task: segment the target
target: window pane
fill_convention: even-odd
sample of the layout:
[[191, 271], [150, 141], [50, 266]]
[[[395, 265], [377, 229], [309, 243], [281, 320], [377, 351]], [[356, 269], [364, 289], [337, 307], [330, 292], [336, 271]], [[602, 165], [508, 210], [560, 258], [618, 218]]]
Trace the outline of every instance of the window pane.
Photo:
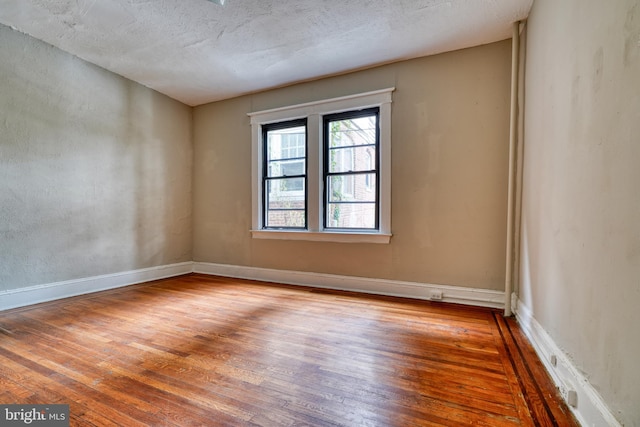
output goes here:
[[268, 177], [281, 177], [294, 176], [305, 175], [305, 159], [299, 160], [278, 160], [270, 161], [268, 165]]
[[283, 178], [281, 179], [271, 179], [266, 182], [267, 191], [265, 203], [266, 207], [265, 224], [266, 227], [290, 227], [303, 228], [306, 226], [305, 183], [305, 178]]
[[341, 202], [376, 202], [376, 179], [375, 174], [352, 174], [350, 175], [335, 175], [328, 177], [328, 187], [327, 198], [330, 203]]
[[331, 148], [329, 156], [330, 156], [328, 164], [330, 173], [339, 172], [366, 171], [375, 170], [375, 165], [373, 161], [376, 151], [376, 146], [350, 146], [352, 147]]
[[376, 128], [377, 114], [369, 116], [331, 121], [329, 125], [329, 148], [346, 146], [363, 145], [376, 145]]
[[328, 203], [328, 209], [327, 227], [332, 228], [376, 229], [375, 221], [376, 217], [376, 205], [374, 201], [370, 203]]
[[306, 130], [305, 126], [298, 126], [289, 128], [270, 130], [267, 131], [267, 161], [289, 159], [304, 158], [306, 153], [305, 134]]
[[304, 178], [285, 178], [281, 179], [272, 179], [267, 182], [267, 209], [294, 208], [304, 208], [304, 194], [296, 194], [299, 193], [304, 193]]
[[286, 211], [268, 211], [266, 217], [266, 227], [275, 228], [305, 228], [305, 210], [288, 210]]

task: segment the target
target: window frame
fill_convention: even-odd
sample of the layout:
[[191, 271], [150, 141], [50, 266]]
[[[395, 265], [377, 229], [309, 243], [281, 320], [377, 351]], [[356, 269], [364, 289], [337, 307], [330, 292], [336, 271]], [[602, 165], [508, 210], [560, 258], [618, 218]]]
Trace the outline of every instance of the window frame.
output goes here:
[[[293, 195], [301, 195], [304, 201], [304, 227], [286, 226], [270, 226], [266, 225], [269, 211], [268, 206], [268, 191], [262, 191], [262, 222], [265, 229], [272, 230], [303, 230], [308, 228], [308, 214], [307, 191], [308, 185], [307, 156], [304, 157], [304, 169], [303, 173], [289, 177], [288, 175], [270, 176], [267, 136], [269, 132], [274, 131], [304, 127], [305, 131], [304, 146], [305, 144], [305, 154], [308, 150], [307, 141], [308, 128], [306, 119], [298, 119], [289, 121], [267, 124], [262, 127], [262, 134], [263, 144], [262, 159], [263, 163], [262, 170], [262, 188], [265, 187], [268, 181], [275, 181], [280, 179], [303, 178], [303, 190], [294, 190], [290, 192], [298, 193]], [[284, 159], [280, 158], [272, 161], [278, 161], [289, 160], [288, 158]]]
[[[323, 197], [323, 229], [330, 231], [369, 232], [377, 232], [380, 228], [379, 190], [380, 164], [379, 160], [380, 144], [380, 107], [370, 107], [370, 108], [346, 111], [337, 113], [323, 115], [323, 154], [330, 154], [331, 150], [347, 150], [346, 146], [335, 148], [330, 147], [329, 127], [331, 122], [375, 116], [375, 140], [373, 146], [375, 149], [376, 154], [373, 166], [369, 168], [369, 174], [363, 171], [335, 172], [330, 172], [329, 159], [327, 155], [323, 160], [323, 188], [324, 192]], [[329, 226], [327, 217], [328, 207], [330, 203], [329, 188], [329, 178], [335, 176], [348, 176], [365, 175], [365, 183], [367, 187], [366, 180], [372, 172], [375, 176], [376, 189], [375, 194], [374, 201], [375, 207], [374, 228], [336, 227]], [[346, 193], [353, 197], [355, 192], [355, 179], [351, 184], [351, 189], [352, 193]], [[355, 158], [352, 154], [351, 160], [353, 169]], [[371, 145], [364, 146], [350, 146], [353, 147], [371, 147]], [[364, 153], [371, 155], [368, 151]]]
[[[392, 93], [396, 88], [388, 88], [375, 91], [248, 113], [250, 118], [252, 137], [252, 225], [251, 234], [253, 238], [264, 239], [303, 240], [316, 241], [388, 244], [392, 235], [391, 230], [391, 111]], [[367, 109], [379, 107], [378, 125], [379, 129], [378, 178], [379, 182], [378, 213], [378, 229], [324, 229], [324, 191], [323, 172], [324, 166], [323, 117], [333, 114]], [[307, 229], [264, 229], [263, 180], [263, 156], [265, 143], [262, 130], [263, 125], [291, 121], [298, 119], [307, 119], [307, 157], [306, 161], [307, 171]]]

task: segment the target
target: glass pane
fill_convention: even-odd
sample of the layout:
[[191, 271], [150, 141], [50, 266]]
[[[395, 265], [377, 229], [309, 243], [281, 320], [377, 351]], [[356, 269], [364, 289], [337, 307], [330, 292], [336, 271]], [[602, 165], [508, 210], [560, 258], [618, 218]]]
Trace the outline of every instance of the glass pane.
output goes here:
[[305, 175], [305, 160], [276, 160], [268, 162], [268, 166], [267, 177], [278, 177], [282, 176], [284, 177], [288, 176]]
[[328, 202], [351, 202], [355, 201], [362, 202], [376, 202], [376, 178], [375, 174], [355, 174], [351, 175], [344, 175], [330, 176], [328, 180]]
[[327, 207], [326, 227], [331, 228], [344, 228], [367, 229], [374, 229], [376, 225], [375, 223], [376, 213], [376, 203], [329, 203]]
[[266, 181], [267, 190], [266, 195], [266, 204], [265, 227], [291, 227], [302, 228], [306, 227], [305, 218], [306, 205], [305, 200], [305, 178], [284, 178], [282, 179], [274, 179]]
[[305, 210], [289, 210], [285, 211], [267, 211], [266, 227], [275, 228], [305, 228]]
[[329, 148], [347, 146], [376, 144], [376, 129], [377, 115], [368, 116], [341, 120], [337, 120], [329, 122]]
[[304, 192], [305, 178], [284, 178], [282, 179], [277, 179], [269, 180], [267, 184], [268, 189], [267, 194], [267, 205], [269, 209], [282, 208], [304, 207]]
[[347, 147], [330, 149], [329, 154], [329, 173], [340, 172], [363, 171], [376, 170], [375, 162], [376, 148], [375, 146], [353, 146], [351, 147]]
[[306, 130], [305, 126], [299, 126], [290, 128], [271, 130], [267, 132], [267, 161], [289, 159], [304, 158], [306, 154], [306, 141], [305, 143]]

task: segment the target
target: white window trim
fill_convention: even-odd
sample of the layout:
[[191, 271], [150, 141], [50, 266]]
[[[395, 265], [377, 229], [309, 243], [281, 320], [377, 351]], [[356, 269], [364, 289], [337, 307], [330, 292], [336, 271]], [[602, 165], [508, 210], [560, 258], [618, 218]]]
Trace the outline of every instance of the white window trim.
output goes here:
[[[370, 92], [249, 113], [252, 131], [252, 238], [264, 239], [299, 240], [364, 243], [389, 243], [391, 235], [391, 111], [392, 93], [396, 88], [388, 88]], [[329, 114], [361, 109], [379, 107], [380, 143], [379, 147], [380, 153], [379, 231], [339, 231], [323, 229], [322, 173], [321, 167], [323, 153], [322, 134], [322, 116]], [[281, 230], [263, 229], [261, 196], [262, 192], [262, 125], [272, 123], [303, 118], [307, 118], [308, 135], [307, 170], [308, 183], [307, 196], [307, 230]]]

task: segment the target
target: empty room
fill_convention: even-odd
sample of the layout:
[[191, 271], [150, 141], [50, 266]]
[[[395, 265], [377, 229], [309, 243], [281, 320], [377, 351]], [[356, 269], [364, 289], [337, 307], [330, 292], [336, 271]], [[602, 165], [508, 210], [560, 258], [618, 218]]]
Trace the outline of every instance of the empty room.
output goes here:
[[307, 0], [8, 0], [0, 2], [0, 425], [66, 426], [640, 426], [640, 166], [640, 0], [424, 0], [323, 2]]

